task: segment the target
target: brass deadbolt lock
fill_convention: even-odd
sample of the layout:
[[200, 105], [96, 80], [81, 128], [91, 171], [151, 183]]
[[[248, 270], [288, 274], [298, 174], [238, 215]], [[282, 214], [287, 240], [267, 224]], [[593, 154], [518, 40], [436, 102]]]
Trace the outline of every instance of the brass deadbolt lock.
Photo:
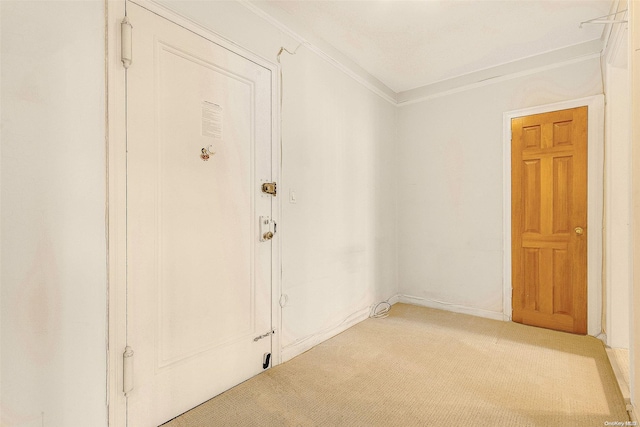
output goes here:
[[269, 183], [263, 183], [262, 186], [262, 192], [266, 194], [269, 194], [275, 197], [277, 193], [277, 185], [274, 181]]

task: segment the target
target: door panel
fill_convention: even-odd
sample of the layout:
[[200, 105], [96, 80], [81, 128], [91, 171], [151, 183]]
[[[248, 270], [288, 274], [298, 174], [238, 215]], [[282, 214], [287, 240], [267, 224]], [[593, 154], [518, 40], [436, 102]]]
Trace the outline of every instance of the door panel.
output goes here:
[[582, 334], [586, 333], [586, 288], [587, 248], [586, 244], [587, 202], [587, 107], [540, 114], [512, 119], [512, 248], [513, 320], [517, 322]]
[[539, 233], [541, 230], [541, 214], [540, 210], [541, 202], [541, 172], [539, 159], [532, 161], [525, 161], [523, 165], [524, 172], [522, 189], [524, 200], [524, 223], [525, 221], [524, 231], [527, 232]]
[[[252, 205], [250, 195], [254, 179], [252, 173], [251, 115], [241, 110], [252, 104], [251, 86], [245, 82], [228, 77], [198, 58], [160, 43], [157, 47], [158, 78], [155, 92], [158, 98], [157, 123], [158, 158], [157, 185], [158, 252], [159, 322], [159, 356], [162, 365], [184, 359], [190, 355], [252, 332], [254, 320], [253, 316], [254, 284], [251, 272], [252, 244]], [[234, 119], [222, 124], [225, 141], [204, 137], [201, 132], [202, 108], [199, 98], [207, 102], [216, 102], [226, 107], [221, 114], [234, 111]], [[222, 311], [210, 309], [213, 301], [201, 298], [204, 283], [210, 295], [215, 295], [216, 304], [231, 308], [235, 314], [232, 318]], [[215, 155], [208, 162], [201, 159], [201, 151], [191, 142], [200, 142], [203, 148], [215, 143]], [[192, 326], [199, 325], [218, 325], [214, 328]], [[216, 280], [211, 280], [214, 271]]]
[[554, 234], [561, 233], [569, 233], [570, 229], [571, 209], [572, 192], [573, 186], [573, 161], [572, 157], [557, 157], [553, 159], [553, 227], [552, 231]]
[[255, 337], [271, 330], [271, 243], [259, 241], [259, 216], [271, 216], [271, 197], [262, 195], [259, 183], [271, 179], [271, 78], [270, 71], [134, 4], [128, 2], [127, 13], [135, 29], [133, 38], [135, 58], [127, 73], [127, 341], [134, 351], [134, 389], [128, 396], [128, 424], [136, 427], [157, 426], [262, 371], [262, 355], [271, 351], [271, 337], [255, 341]]

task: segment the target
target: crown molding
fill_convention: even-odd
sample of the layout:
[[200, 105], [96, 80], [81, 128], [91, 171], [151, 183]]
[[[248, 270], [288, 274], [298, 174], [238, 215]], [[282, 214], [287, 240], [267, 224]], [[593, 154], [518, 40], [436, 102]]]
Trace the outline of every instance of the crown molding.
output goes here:
[[311, 42], [271, 15], [248, 0], [235, 0], [240, 4], [253, 13], [265, 20], [296, 41], [371, 91], [384, 99], [394, 105], [397, 105], [396, 93], [383, 83], [364, 69], [330, 45], [318, 40]]
[[[609, 49], [617, 37], [609, 38], [604, 35], [600, 38], [535, 55], [473, 72], [431, 83], [405, 91], [395, 92], [374, 76], [334, 47], [320, 39], [306, 38], [271, 14], [256, 5], [250, 0], [235, 0], [239, 5], [279, 30], [284, 35], [303, 46], [370, 91], [395, 106], [403, 106], [508, 80], [591, 59], [600, 55], [606, 42]], [[159, 0], [146, 0], [151, 4], [157, 4]]]
[[479, 87], [547, 70], [598, 57], [602, 49], [602, 42], [599, 38], [590, 41], [528, 57], [515, 61], [505, 63], [492, 67], [444, 80], [399, 93], [397, 95], [398, 105], [404, 105]]

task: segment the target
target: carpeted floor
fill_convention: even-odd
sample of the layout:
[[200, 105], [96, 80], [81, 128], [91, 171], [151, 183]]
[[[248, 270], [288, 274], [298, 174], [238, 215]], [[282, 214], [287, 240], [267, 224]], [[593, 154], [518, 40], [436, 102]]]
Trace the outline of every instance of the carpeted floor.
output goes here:
[[388, 318], [366, 320], [290, 361], [267, 371], [214, 398], [164, 425], [170, 427], [257, 426], [440, 426], [604, 426], [605, 422], [628, 421], [624, 403], [602, 344], [598, 339], [403, 304], [395, 304]]

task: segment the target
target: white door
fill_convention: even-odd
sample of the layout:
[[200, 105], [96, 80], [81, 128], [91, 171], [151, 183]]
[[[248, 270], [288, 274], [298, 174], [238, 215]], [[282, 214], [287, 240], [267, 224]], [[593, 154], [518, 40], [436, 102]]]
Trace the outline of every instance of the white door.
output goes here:
[[271, 353], [271, 336], [254, 339], [271, 331], [271, 241], [261, 241], [259, 217], [271, 217], [272, 197], [262, 193], [260, 184], [271, 179], [271, 71], [132, 3], [127, 4], [127, 14], [133, 26], [133, 63], [127, 71], [127, 342], [134, 352], [133, 389], [128, 395], [128, 427], [157, 426], [262, 371], [264, 353]]

